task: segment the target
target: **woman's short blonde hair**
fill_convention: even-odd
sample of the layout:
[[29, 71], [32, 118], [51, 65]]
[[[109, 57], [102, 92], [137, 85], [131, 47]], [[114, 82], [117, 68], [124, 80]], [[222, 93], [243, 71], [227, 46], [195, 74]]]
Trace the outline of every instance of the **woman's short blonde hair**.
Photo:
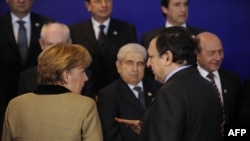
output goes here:
[[65, 82], [63, 78], [63, 72], [65, 71], [69, 71], [74, 68], [80, 67], [83, 68], [87, 68], [90, 64], [92, 60], [92, 58], [88, 51], [83, 46], [74, 44], [57, 44], [49, 47], [42, 51], [43, 52], [39, 55], [38, 62], [38, 83], [46, 85], [47, 84], [52, 85], [50, 84], [57, 85], [60, 81], [60, 83], [64, 84]]

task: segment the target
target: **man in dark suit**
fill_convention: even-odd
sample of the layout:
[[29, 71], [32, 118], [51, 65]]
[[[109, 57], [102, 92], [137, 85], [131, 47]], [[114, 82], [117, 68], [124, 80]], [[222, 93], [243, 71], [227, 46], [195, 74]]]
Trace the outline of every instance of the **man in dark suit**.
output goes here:
[[[116, 67], [120, 75], [120, 78], [114, 81], [99, 91], [98, 95], [98, 99], [97, 103], [103, 130], [104, 137], [104, 141], [139, 141], [139, 135], [135, 133], [128, 127], [115, 122], [115, 117], [130, 119], [141, 119], [144, 115], [146, 108], [149, 104], [154, 96], [155, 92], [159, 89], [161, 85], [152, 79], [143, 79], [147, 53], [144, 47], [138, 44], [134, 43], [129, 43], [121, 47], [117, 55]], [[133, 89], [136, 86], [141, 86], [143, 93], [139, 93]], [[145, 103], [140, 103], [140, 94], [142, 94], [142, 101]]]
[[240, 77], [239, 75], [220, 68], [224, 58], [224, 53], [222, 44], [219, 38], [215, 34], [208, 32], [203, 32], [197, 35], [197, 42], [198, 44], [196, 49], [198, 66], [197, 67], [201, 75], [202, 76], [206, 79], [210, 81], [207, 75], [211, 72], [216, 77], [214, 77], [216, 85], [222, 98], [222, 103], [224, 108], [225, 114], [226, 123], [225, 125], [230, 127], [238, 125], [237, 121], [239, 108], [239, 101], [242, 95], [242, 93], [241, 89], [242, 89]]
[[[6, 0], [6, 1], [10, 8], [10, 12], [0, 16], [0, 59], [0, 79], [1, 89], [0, 98], [1, 102], [0, 113], [1, 119], [0, 124], [2, 130], [2, 125], [4, 113], [6, 107], [10, 99], [16, 96], [17, 92], [17, 87], [18, 83], [19, 75], [21, 71], [34, 66], [37, 65], [37, 58], [41, 50], [38, 41], [40, 35], [40, 31], [43, 24], [47, 22], [52, 21], [52, 19], [35, 14], [30, 11], [34, 0], [15, 1], [17, 0]], [[27, 40], [26, 53], [23, 60], [21, 58], [21, 54], [19, 54], [18, 35], [19, 26], [18, 21], [20, 20], [25, 21], [24, 26], [26, 30], [26, 35]]]
[[250, 128], [250, 77], [246, 79], [243, 82], [243, 93], [244, 95], [242, 97], [242, 101], [240, 109], [239, 120], [241, 126], [244, 127], [248, 127], [249, 130]]
[[182, 26], [186, 28], [195, 36], [203, 30], [200, 29], [186, 24], [186, 22], [188, 18], [188, 0], [161, 0], [161, 9], [163, 14], [166, 19], [165, 26], [163, 27], [158, 28], [151, 31], [149, 31], [143, 34], [141, 38], [141, 44], [147, 48], [148, 48], [150, 40], [156, 35], [166, 28], [168, 27], [175, 26]]
[[[92, 17], [88, 20], [71, 26], [70, 28], [72, 41], [73, 43], [80, 44], [87, 48], [91, 55], [93, 60], [89, 68], [92, 72], [98, 90], [111, 82], [119, 77], [119, 75], [116, 70], [115, 63], [116, 59], [116, 55], [118, 51], [121, 46], [127, 43], [135, 42], [137, 41], [135, 27], [132, 25], [123, 21], [118, 20], [110, 17], [112, 10], [112, 0], [98, 0], [100, 1], [92, 0], [86, 0], [85, 3], [87, 10], [91, 13]], [[103, 32], [99, 32], [102, 31], [99, 25], [105, 25], [101, 27], [104, 27]], [[98, 40], [102, 40], [99, 43]]]
[[197, 70], [193, 65], [197, 64], [194, 52], [195, 44], [191, 34], [183, 27], [166, 28], [165, 32], [156, 37], [151, 40], [148, 50], [149, 58], [146, 66], [150, 66], [155, 76], [155, 79], [164, 84], [164, 85], [157, 93], [154, 100], [146, 113], [142, 123], [142, 128], [141, 133], [143, 141], [156, 141], [170, 140], [175, 141], [179, 140], [186, 141], [196, 140], [209, 141], [216, 141], [220, 140], [220, 125], [222, 121], [222, 110], [220, 107], [220, 103], [217, 94], [209, 82], [202, 78]]
[[[143, 34], [141, 38], [141, 43], [144, 47], [148, 48], [150, 40], [155, 36], [161, 32], [163, 30], [168, 27], [177, 26], [181, 26], [186, 28], [191, 32], [193, 36], [194, 36], [203, 31], [200, 29], [186, 24], [186, 22], [188, 18], [188, 0], [161, 0], [161, 8], [163, 15], [166, 19], [165, 26], [154, 29]], [[151, 70], [150, 69], [146, 69], [146, 75], [153, 78], [153, 74]]]
[[152, 39], [148, 49], [148, 56], [147, 66], [151, 68], [157, 81], [164, 83], [164, 86], [160, 88], [156, 94], [154, 99], [148, 108], [142, 122], [142, 126], [140, 126], [139, 122], [134, 120], [116, 119], [119, 122], [124, 123], [138, 133], [140, 133], [142, 141], [165, 141], [169, 140], [174, 141], [221, 141], [221, 136], [222, 110], [218, 96], [215, 90], [209, 82], [200, 76], [199, 72], [194, 65], [196, 65], [196, 56], [194, 52], [195, 47], [195, 43], [190, 32], [187, 32], [186, 28], [180, 27], [169, 27], [164, 30], [164, 32]]

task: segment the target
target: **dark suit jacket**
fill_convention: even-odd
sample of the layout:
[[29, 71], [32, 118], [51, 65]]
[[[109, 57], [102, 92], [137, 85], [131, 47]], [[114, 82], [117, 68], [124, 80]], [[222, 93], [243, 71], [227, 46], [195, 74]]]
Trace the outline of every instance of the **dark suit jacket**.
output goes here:
[[30, 45], [28, 50], [26, 62], [24, 66], [22, 66], [21, 61], [21, 59], [19, 55], [18, 46], [15, 39], [13, 30], [11, 17], [10, 12], [4, 15], [0, 16], [0, 83], [2, 88], [1, 89], [1, 96], [0, 94], [1, 103], [5, 103], [1, 105], [1, 113], [2, 115], [2, 110], [4, 110], [8, 103], [10, 99], [11, 99], [17, 95], [17, 88], [19, 76], [20, 72], [23, 70], [37, 65], [37, 58], [41, 50], [38, 39], [40, 38], [40, 31], [43, 24], [47, 22], [52, 21], [53, 20], [36, 14], [32, 12], [30, 16], [31, 20], [31, 36]]
[[222, 121], [222, 111], [217, 93], [209, 82], [202, 77], [200, 75], [197, 69], [193, 67], [189, 67], [178, 72], [173, 75], [157, 93], [153, 101], [145, 114], [144, 119], [142, 123], [142, 127], [141, 134], [142, 141], [165, 141], [169, 140], [174, 141], [218, 141], [221, 139], [220, 132], [220, 125]]
[[115, 64], [117, 52], [118, 52], [119, 48], [127, 43], [135, 42], [137, 41], [135, 27], [132, 25], [128, 23], [115, 19], [111, 18], [111, 20], [108, 29], [107, 37], [102, 48], [99, 47], [95, 35], [91, 20], [85, 21], [74, 25], [70, 27], [72, 42], [78, 44], [80, 44], [87, 48], [91, 55], [93, 60], [89, 68], [93, 73], [93, 76], [98, 88], [97, 87], [98, 90], [111, 82], [116, 79], [119, 78], [119, 74], [117, 72]]
[[238, 115], [240, 100], [242, 96], [242, 87], [241, 83], [240, 76], [231, 72], [221, 69], [220, 68], [219, 73], [221, 81], [222, 90], [224, 105], [225, 114], [226, 118], [226, 125], [229, 126], [233, 126], [238, 124]]
[[239, 106], [241, 106], [240, 108], [239, 121], [242, 126], [247, 126], [249, 129], [250, 125], [250, 78], [249, 78], [243, 81], [243, 95], [241, 100], [242, 104]]
[[[104, 137], [104, 141], [138, 141], [140, 136], [133, 132], [130, 128], [123, 125], [115, 122], [114, 119], [116, 117], [128, 119], [142, 119], [143, 116], [145, 111], [138, 99], [136, 98], [134, 94], [128, 86], [122, 79], [118, 79], [113, 82], [107, 86], [100, 90], [97, 103], [101, 121], [102, 121], [102, 125]], [[150, 79], [144, 79], [143, 82], [144, 94], [146, 107], [150, 103], [156, 92], [160, 87], [161, 85], [155, 81]]]
[[19, 73], [23, 70], [37, 65], [37, 58], [41, 51], [40, 44], [39, 46], [40, 31], [43, 24], [47, 22], [52, 21], [53, 20], [36, 14], [32, 12], [30, 16], [31, 20], [31, 38], [26, 61], [25, 66], [21, 66], [21, 60], [19, 55], [18, 46], [15, 39], [14, 34], [12, 27], [12, 23], [10, 13], [8, 13], [0, 17], [0, 47], [1, 45], [0, 51], [1, 55], [0, 56], [1, 77], [1, 81], [6, 89], [4, 92], [8, 93], [5, 98], [6, 98], [6, 102], [7, 102], [16, 95], [18, 81], [19, 77]]
[[[37, 78], [38, 76], [37, 71], [37, 67], [33, 67], [21, 72], [19, 81], [18, 86], [18, 90], [17, 90], [19, 95], [22, 94], [29, 92], [34, 92], [34, 91], [38, 85]], [[81, 94], [92, 98], [95, 99], [95, 96], [96, 90], [91, 88], [95, 88], [93, 87], [93, 83], [92, 74], [90, 70], [86, 69], [86, 75], [88, 76], [88, 80], [85, 84], [84, 88], [82, 90]]]
[[[153, 37], [159, 34], [162, 30], [166, 28], [167, 27], [161, 27], [150, 31], [143, 34], [141, 38], [141, 44], [147, 48], [148, 48], [150, 42]], [[187, 29], [195, 36], [202, 32], [204, 30], [198, 29], [198, 28], [187, 25]]]

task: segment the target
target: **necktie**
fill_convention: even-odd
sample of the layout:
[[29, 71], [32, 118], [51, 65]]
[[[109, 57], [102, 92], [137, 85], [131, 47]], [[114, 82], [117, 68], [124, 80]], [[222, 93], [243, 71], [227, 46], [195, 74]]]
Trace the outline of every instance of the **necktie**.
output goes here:
[[138, 86], [134, 87], [133, 89], [137, 91], [139, 95], [138, 94], [138, 99], [145, 110], [146, 108], [144, 98], [144, 93], [142, 92], [142, 88]]
[[28, 46], [27, 39], [26, 30], [24, 26], [25, 22], [25, 21], [20, 20], [16, 22], [19, 24], [18, 36], [18, 40], [19, 52], [21, 57], [22, 63], [22, 65], [24, 65], [26, 57]]
[[99, 47], [101, 47], [105, 40], [106, 35], [105, 35], [104, 31], [105, 25], [100, 25], [99, 28], [100, 28], [98, 36], [98, 39]]
[[222, 98], [220, 94], [219, 90], [216, 85], [214, 78], [214, 74], [210, 72], [207, 76], [210, 80], [218, 95], [222, 109], [223, 115], [223, 119], [221, 125], [221, 136], [224, 136], [224, 126], [226, 121], [225, 117], [224, 106], [222, 102]]

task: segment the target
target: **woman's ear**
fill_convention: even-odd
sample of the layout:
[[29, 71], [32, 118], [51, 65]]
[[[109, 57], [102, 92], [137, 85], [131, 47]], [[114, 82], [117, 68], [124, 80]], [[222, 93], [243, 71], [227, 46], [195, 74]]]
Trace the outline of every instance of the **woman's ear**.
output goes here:
[[70, 79], [70, 73], [68, 71], [64, 71], [62, 74], [64, 82], [69, 83]]

